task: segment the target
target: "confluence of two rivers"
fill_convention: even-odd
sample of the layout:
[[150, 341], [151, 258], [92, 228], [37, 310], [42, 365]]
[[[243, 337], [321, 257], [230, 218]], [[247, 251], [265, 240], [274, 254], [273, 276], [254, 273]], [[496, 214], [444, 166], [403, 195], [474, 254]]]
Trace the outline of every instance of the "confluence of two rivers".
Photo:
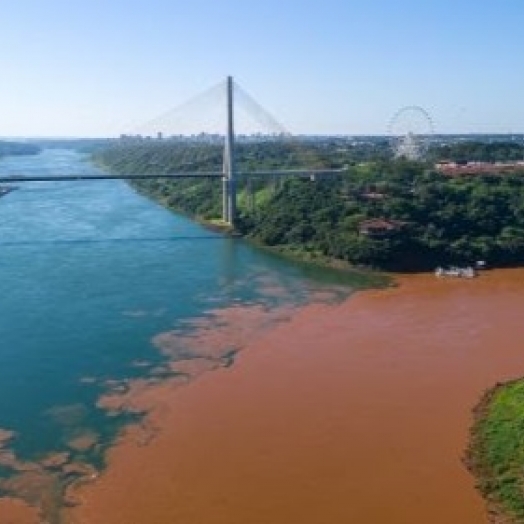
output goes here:
[[[473, 524], [487, 522], [484, 506], [462, 461], [472, 410], [483, 390], [504, 379], [524, 374], [524, 360], [519, 342], [524, 334], [518, 313], [524, 305], [524, 271], [494, 271], [474, 281], [440, 281], [428, 276], [402, 277], [397, 288], [362, 292], [346, 301], [338, 285], [309, 279], [304, 270], [252, 249], [241, 242], [220, 237], [145, 200], [120, 181], [30, 184], [0, 200], [0, 296], [4, 297], [0, 325], [0, 479], [0, 515], [19, 524], [37, 522], [31, 503], [44, 510], [50, 522], [123, 524], [136, 523], [276, 524], [377, 523]], [[5, 158], [0, 164], [1, 173], [80, 173], [95, 169], [73, 151], [47, 150], [37, 157]]]

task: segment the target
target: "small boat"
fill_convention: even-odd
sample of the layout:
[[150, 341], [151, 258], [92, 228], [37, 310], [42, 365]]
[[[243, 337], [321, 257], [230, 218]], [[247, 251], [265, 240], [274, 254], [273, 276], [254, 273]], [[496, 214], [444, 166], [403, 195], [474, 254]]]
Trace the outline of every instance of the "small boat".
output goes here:
[[474, 268], [470, 266], [465, 267], [451, 266], [449, 268], [437, 267], [435, 270], [435, 275], [438, 277], [443, 277], [466, 278], [473, 278], [477, 276], [477, 274]]

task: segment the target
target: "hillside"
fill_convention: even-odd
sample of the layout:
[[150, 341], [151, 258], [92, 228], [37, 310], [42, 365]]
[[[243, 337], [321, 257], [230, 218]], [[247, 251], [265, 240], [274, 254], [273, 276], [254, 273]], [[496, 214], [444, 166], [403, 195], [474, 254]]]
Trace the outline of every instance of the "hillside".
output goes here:
[[[239, 171], [275, 167], [282, 169], [306, 165], [313, 168], [348, 166], [346, 173], [323, 180], [287, 178], [282, 180], [238, 177], [239, 215], [236, 227], [240, 233], [264, 245], [300, 253], [308, 258], [328, 257], [356, 264], [394, 270], [422, 270], [445, 264], [469, 264], [481, 259], [491, 266], [521, 265], [524, 260], [524, 176], [518, 173], [502, 176], [486, 174], [481, 176], [450, 178], [434, 171], [430, 165], [388, 158], [380, 144], [374, 148], [345, 147], [329, 142], [303, 144], [299, 146], [268, 143], [240, 144], [237, 149], [237, 167]], [[94, 158], [98, 164], [121, 173], [153, 173], [181, 170], [220, 170], [221, 147], [199, 144], [176, 144], [167, 142], [125, 144], [98, 152]], [[133, 183], [137, 189], [179, 212], [205, 220], [219, 217], [221, 213], [221, 183], [216, 180], [188, 180], [172, 181], [153, 179]], [[463, 154], [455, 148], [453, 155]]]

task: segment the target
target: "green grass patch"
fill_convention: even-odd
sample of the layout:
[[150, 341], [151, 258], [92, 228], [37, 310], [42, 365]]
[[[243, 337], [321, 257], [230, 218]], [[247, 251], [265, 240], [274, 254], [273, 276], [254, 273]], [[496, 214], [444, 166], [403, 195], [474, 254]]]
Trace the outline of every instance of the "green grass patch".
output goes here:
[[478, 479], [478, 487], [487, 500], [491, 511], [509, 517], [515, 522], [524, 523], [524, 378], [497, 386], [486, 394], [475, 411], [475, 422], [472, 429], [471, 442], [467, 457], [467, 464]]

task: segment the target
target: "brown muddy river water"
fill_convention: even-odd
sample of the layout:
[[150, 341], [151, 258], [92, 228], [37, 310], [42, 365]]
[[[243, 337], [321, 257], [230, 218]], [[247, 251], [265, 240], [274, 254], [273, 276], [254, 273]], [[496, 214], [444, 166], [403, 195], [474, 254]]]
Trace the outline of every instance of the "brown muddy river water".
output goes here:
[[184, 388], [169, 382], [146, 388], [131, 388], [129, 402], [152, 408], [146, 426], [127, 432], [109, 454], [109, 468], [93, 482], [77, 488], [69, 496], [79, 504], [66, 513], [64, 522], [75, 524], [382, 524], [478, 524], [488, 522], [484, 503], [474, 488], [474, 480], [462, 464], [473, 408], [484, 390], [499, 381], [524, 375], [524, 270], [488, 271], [475, 280], [439, 280], [430, 275], [401, 277], [397, 288], [361, 292], [339, 305], [310, 305], [293, 314], [291, 319], [263, 333], [243, 350], [233, 366], [202, 374]]

